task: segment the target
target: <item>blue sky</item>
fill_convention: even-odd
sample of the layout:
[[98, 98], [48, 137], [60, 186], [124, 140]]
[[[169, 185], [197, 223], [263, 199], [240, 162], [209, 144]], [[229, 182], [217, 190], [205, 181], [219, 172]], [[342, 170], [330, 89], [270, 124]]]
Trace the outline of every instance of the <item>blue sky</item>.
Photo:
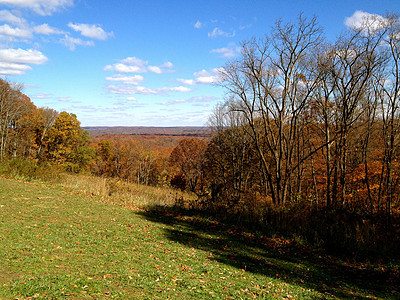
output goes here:
[[300, 12], [309, 17], [316, 15], [328, 39], [332, 41], [350, 24], [359, 23], [364, 15], [373, 14], [384, 15], [387, 11], [400, 13], [400, 0], [370, 1], [308, 1], [212, 0], [161, 0], [155, 1], [117, 0], [0, 0], [0, 77], [11, 82], [24, 84], [23, 90], [38, 107], [48, 107], [77, 114], [83, 126], [203, 126], [216, 103], [224, 101], [224, 90], [214, 84], [217, 72], [227, 61], [237, 57], [241, 41], [264, 36], [278, 18], [288, 21], [294, 21]]

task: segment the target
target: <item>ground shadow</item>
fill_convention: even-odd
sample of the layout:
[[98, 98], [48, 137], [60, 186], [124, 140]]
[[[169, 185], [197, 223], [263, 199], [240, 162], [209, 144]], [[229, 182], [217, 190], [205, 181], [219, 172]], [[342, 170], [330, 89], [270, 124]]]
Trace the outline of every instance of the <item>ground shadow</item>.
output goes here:
[[163, 229], [166, 237], [173, 241], [188, 245], [191, 247], [210, 252], [211, 258], [221, 263], [251, 272], [273, 277], [277, 275], [286, 282], [318, 291], [324, 294], [343, 299], [349, 298], [366, 299], [371, 297], [400, 299], [400, 283], [398, 269], [377, 268], [367, 264], [348, 262], [326, 254], [321, 250], [310, 249], [297, 243], [281, 239], [264, 237], [249, 233], [245, 233], [230, 226], [180, 212], [162, 209], [152, 210], [138, 213], [150, 221], [170, 225]]

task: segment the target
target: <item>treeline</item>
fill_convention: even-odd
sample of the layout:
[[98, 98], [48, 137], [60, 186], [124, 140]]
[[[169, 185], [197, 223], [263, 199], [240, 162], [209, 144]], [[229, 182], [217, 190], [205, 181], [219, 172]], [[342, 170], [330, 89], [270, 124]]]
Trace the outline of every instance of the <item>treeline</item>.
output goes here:
[[334, 43], [328, 43], [316, 19], [308, 19], [300, 15], [296, 23], [276, 22], [275, 27], [262, 39], [243, 42], [240, 58], [227, 64], [221, 71], [221, 84], [227, 91], [228, 100], [217, 108], [211, 120], [217, 131], [205, 154], [205, 169], [211, 191], [210, 206], [223, 202], [232, 212], [241, 211], [265, 224], [269, 224], [333, 246], [347, 247], [365, 244], [376, 249], [385, 247], [399, 250], [400, 176], [400, 22], [398, 16], [388, 15], [384, 18], [372, 17], [364, 19], [364, 23], [341, 34]]
[[167, 176], [169, 149], [154, 150], [144, 147], [142, 142], [132, 139], [117, 138], [109, 140], [98, 140], [95, 144], [96, 159], [92, 166], [91, 170], [95, 175], [116, 178], [120, 180], [142, 184], [155, 186], [160, 185], [167, 185], [168, 176]]
[[[37, 108], [26, 95], [21, 92], [19, 86], [15, 86], [0, 78], [0, 161], [21, 158], [28, 159], [41, 163], [49, 163], [59, 169], [76, 173], [81, 172], [92, 173], [99, 176], [109, 177], [124, 181], [156, 186], [161, 185], [168, 186], [172, 182], [181, 180], [178, 184], [179, 188], [186, 189], [186, 184], [178, 168], [176, 154], [172, 155], [174, 149], [163, 146], [159, 139], [145, 142], [131, 138], [124, 138], [120, 136], [110, 137], [106, 139], [98, 138], [91, 140], [88, 131], [84, 130], [74, 114], [65, 112], [60, 113], [50, 108]], [[205, 146], [206, 142], [195, 139], [182, 139], [181, 144], [187, 142], [192, 144]], [[187, 149], [193, 152], [189, 155], [197, 155], [202, 148], [197, 150]], [[189, 183], [193, 192], [195, 184], [189, 179]], [[185, 174], [192, 172], [185, 167]], [[168, 140], [168, 144], [175, 144]], [[153, 143], [153, 147], [148, 146]]]
[[350, 250], [360, 247], [382, 251], [387, 250], [393, 253], [400, 250], [400, 34], [400, 21], [398, 16], [388, 15], [384, 18], [372, 17], [364, 19], [364, 23], [341, 34], [334, 43], [328, 43], [316, 18], [308, 19], [300, 15], [295, 23], [277, 21], [274, 28], [264, 38], [242, 42], [241, 57], [230, 62], [221, 69], [220, 85], [226, 88], [227, 101], [217, 107], [210, 118], [215, 134], [202, 155], [196, 155], [191, 173], [184, 171], [184, 165], [179, 169], [188, 184], [195, 177], [196, 187], [188, 186], [199, 194], [198, 206], [223, 216], [235, 216], [236, 221], [252, 223], [267, 229], [272, 227], [284, 233], [296, 235], [321, 245]]
[[4, 80], [0, 80], [0, 160], [21, 157], [31, 159], [40, 162], [49, 162], [57, 166], [61, 166], [68, 171], [78, 172], [87, 168], [94, 158], [94, 152], [90, 145], [90, 138], [87, 131], [82, 129], [79, 122], [74, 114], [63, 112], [59, 113], [53, 109], [49, 108], [37, 108], [26, 95], [23, 94], [18, 86], [14, 86]]
[[[0, 161], [20, 158], [29, 159], [41, 164], [46, 163], [62, 170], [76, 173], [84, 172], [134, 183], [157, 186], [159, 185], [168, 186], [172, 184], [182, 189], [186, 188], [186, 182], [181, 173], [178, 162], [179, 158], [174, 154], [177, 150], [163, 146], [163, 142], [158, 139], [144, 141], [118, 136], [109, 136], [105, 139], [97, 138], [92, 141], [87, 130], [83, 130], [75, 114], [64, 112], [60, 113], [50, 108], [37, 108], [26, 95], [21, 92], [19, 86], [15, 86], [0, 78]], [[182, 139], [181, 144], [189, 143], [195, 145], [204, 145], [197, 149], [187, 149], [191, 155], [198, 155], [207, 143], [196, 139]], [[187, 182], [193, 192], [197, 182], [190, 177]], [[188, 175], [192, 171], [184, 167], [184, 174]], [[176, 143], [168, 140], [168, 145]], [[153, 143], [153, 147], [148, 146]]]

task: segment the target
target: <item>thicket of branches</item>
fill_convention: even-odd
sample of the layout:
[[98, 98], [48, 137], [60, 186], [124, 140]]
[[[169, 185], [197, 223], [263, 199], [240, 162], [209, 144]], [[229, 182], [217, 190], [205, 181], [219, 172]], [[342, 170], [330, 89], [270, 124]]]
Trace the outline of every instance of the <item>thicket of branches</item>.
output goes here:
[[226, 65], [221, 71], [221, 84], [227, 91], [227, 101], [216, 109], [211, 121], [217, 131], [205, 155], [206, 176], [209, 180], [209, 192], [208, 205], [215, 208], [222, 204], [240, 215], [258, 219], [261, 223], [273, 225], [304, 234], [308, 234], [310, 238], [336, 243], [339, 237], [344, 244], [351, 242], [360, 242], [375, 246], [399, 247], [400, 177], [399, 153], [400, 41], [400, 22], [397, 16], [364, 19], [364, 25], [344, 32], [335, 43], [327, 42], [315, 18], [308, 19], [300, 15], [296, 23], [277, 22], [271, 32], [262, 39], [243, 42], [240, 57]]

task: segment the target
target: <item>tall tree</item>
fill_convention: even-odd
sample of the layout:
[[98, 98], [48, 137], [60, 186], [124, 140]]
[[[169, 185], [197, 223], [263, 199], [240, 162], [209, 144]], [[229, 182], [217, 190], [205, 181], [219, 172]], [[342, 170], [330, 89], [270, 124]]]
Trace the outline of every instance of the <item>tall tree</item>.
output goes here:
[[[9, 154], [9, 152], [15, 153], [15, 151], [9, 148], [9, 140], [11, 135], [14, 134], [15, 136], [15, 130], [17, 126], [17, 121], [22, 118], [25, 114], [29, 112], [31, 103], [29, 98], [24, 95], [20, 92], [20, 87], [12, 85], [6, 81], [0, 79], [0, 159], [2, 159]], [[13, 147], [15, 148], [15, 144]]]
[[[314, 66], [309, 63], [314, 51], [322, 41], [322, 31], [314, 17], [310, 20], [300, 15], [296, 23], [288, 23], [284, 24], [281, 20], [277, 21], [271, 34], [261, 41], [253, 40], [242, 44], [242, 55], [240, 59], [229, 64], [222, 70], [222, 84], [227, 90], [232, 100], [231, 109], [242, 113], [249, 127], [249, 132], [260, 160], [265, 184], [265, 192], [269, 194], [275, 204], [280, 205], [285, 203], [293, 178], [293, 173], [297, 170], [303, 159], [296, 154], [296, 149], [299, 149], [302, 115], [307, 105], [312, 91], [316, 83], [310, 79]], [[267, 156], [272, 157], [272, 163], [268, 160]]]
[[397, 174], [397, 178], [394, 176], [396, 171], [394, 167], [400, 155], [399, 149], [400, 129], [400, 31], [400, 23], [398, 15], [389, 15], [377, 24], [385, 33], [382, 44], [387, 58], [383, 75], [377, 78], [377, 84], [376, 95], [379, 100], [379, 115], [381, 119], [381, 132], [383, 139], [383, 145], [384, 151], [379, 193], [379, 199], [378, 208], [380, 211], [382, 199], [386, 204], [386, 214], [390, 219], [392, 203], [394, 202], [395, 188], [397, 187], [400, 174]]
[[259, 166], [254, 166], [254, 148], [252, 144], [252, 140], [246, 129], [246, 124], [242, 118], [241, 114], [230, 110], [229, 103], [218, 105], [210, 118], [209, 122], [214, 131], [214, 135], [209, 143], [205, 154], [204, 167], [204, 175], [211, 191], [211, 195], [212, 201], [217, 201], [230, 207], [235, 206], [247, 196], [251, 187], [253, 192], [259, 192], [255, 187], [259, 178], [254, 171]]
[[36, 143], [38, 147], [37, 150], [37, 157], [41, 159], [42, 150], [46, 135], [49, 129], [52, 127], [58, 116], [58, 112], [56, 110], [49, 108], [40, 108], [37, 112], [37, 116], [36, 131], [37, 129], [36, 138]]
[[76, 115], [65, 112], [61, 112], [56, 119], [52, 127], [48, 129], [46, 140], [46, 158], [51, 161], [59, 165], [63, 165], [67, 169], [73, 171], [79, 171], [86, 167], [94, 157], [94, 151], [89, 146], [90, 138], [87, 131], [83, 130], [80, 126], [80, 122], [77, 120]]

